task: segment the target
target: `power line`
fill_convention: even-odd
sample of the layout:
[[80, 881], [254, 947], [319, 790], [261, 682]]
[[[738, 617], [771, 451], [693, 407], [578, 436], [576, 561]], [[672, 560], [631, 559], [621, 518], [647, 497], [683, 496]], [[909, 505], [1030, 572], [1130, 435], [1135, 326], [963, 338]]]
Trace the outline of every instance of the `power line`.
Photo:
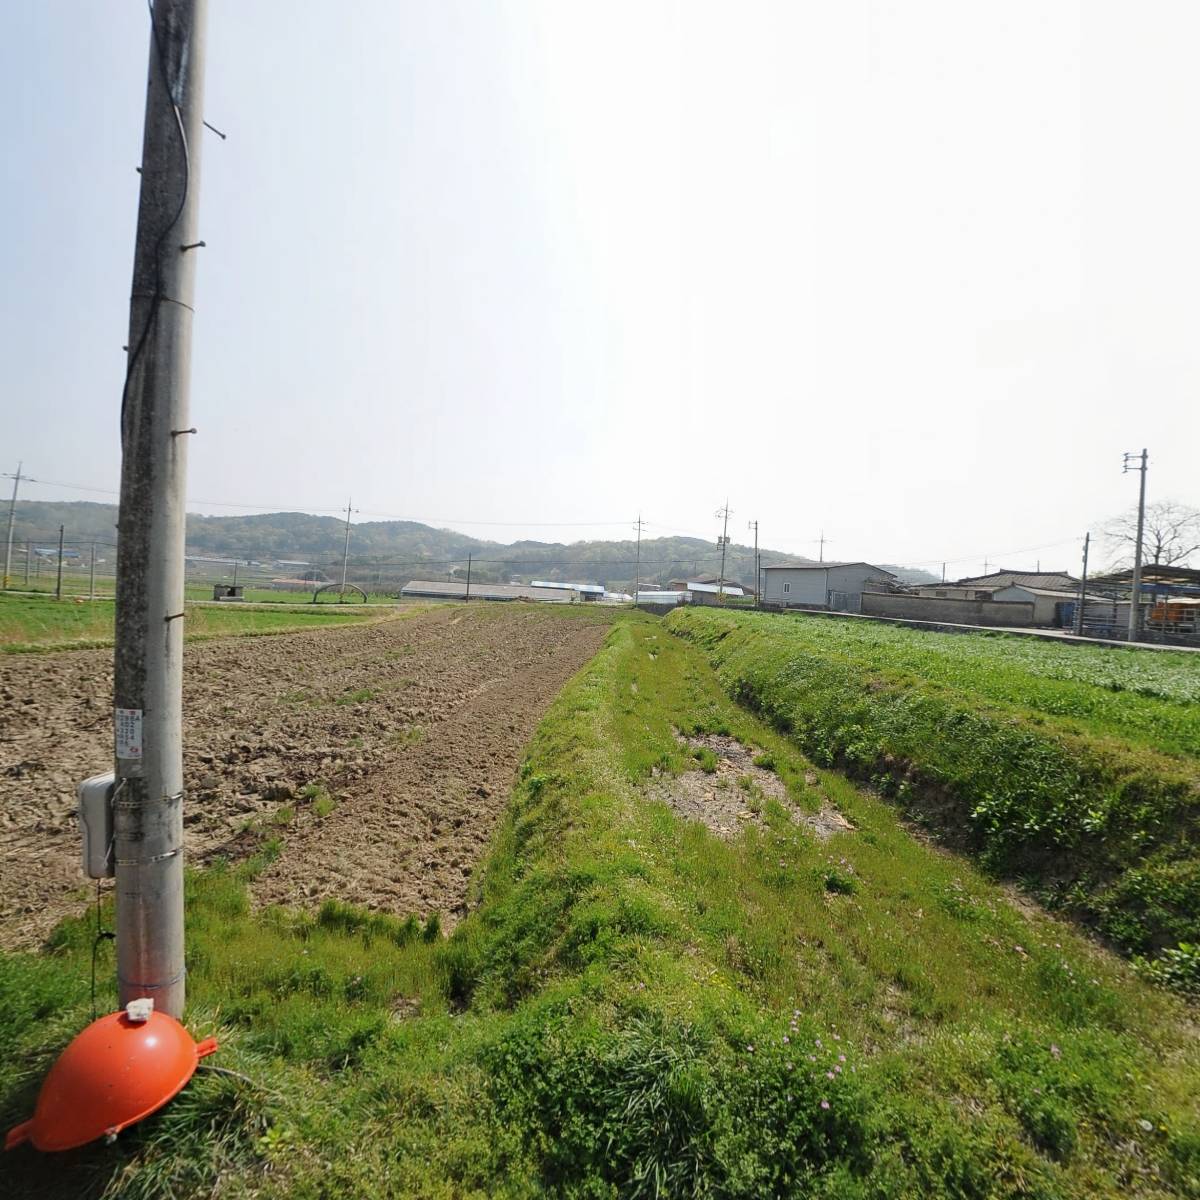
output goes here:
[[[436, 517], [420, 517], [370, 510], [358, 510], [360, 515], [427, 525], [434, 528], [456, 525], [468, 525], [494, 527], [577, 528], [619, 527], [626, 523], [622, 520], [574, 521], [482, 520]], [[969, 553], [956, 556], [941, 554], [924, 559], [890, 560], [901, 566], [912, 567], [936, 566], [983, 560], [996, 561], [1042, 550], [1075, 544], [1077, 538], [1069, 537], [1052, 542], [1003, 552]], [[344, 512], [344, 506], [286, 505], [251, 504], [239, 502], [189, 499], [187, 504], [251, 510], [267, 515], [277, 512], [300, 512], [320, 515]], [[696, 538], [708, 543], [710, 535], [641, 518], [642, 529], [663, 530], [654, 541], [667, 536]], [[108, 495], [119, 495], [115, 490], [31, 477], [22, 475], [22, 481], [48, 486]], [[793, 544], [813, 544], [822, 547], [830, 541], [823, 535], [808, 539], [785, 537], [780, 540]], [[698, 556], [689, 555], [673, 559], [640, 560], [648, 564], [691, 561], [698, 557], [708, 558], [716, 555]], [[273, 555], [275, 551], [268, 548], [256, 551], [265, 556]], [[572, 561], [556, 565], [588, 565]], [[515, 561], [474, 559], [475, 562]], [[299, 553], [303, 551], [287, 551], [283, 554]], [[204, 516], [193, 512], [190, 516]]]

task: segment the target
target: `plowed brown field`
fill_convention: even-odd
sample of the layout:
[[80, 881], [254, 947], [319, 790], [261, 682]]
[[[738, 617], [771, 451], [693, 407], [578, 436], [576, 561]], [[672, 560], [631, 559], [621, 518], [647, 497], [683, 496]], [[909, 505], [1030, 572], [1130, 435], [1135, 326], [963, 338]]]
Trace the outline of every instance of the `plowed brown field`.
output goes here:
[[[244, 851], [264, 825], [278, 822], [284, 852], [255, 886], [263, 902], [308, 903], [330, 896], [389, 911], [423, 916], [436, 911], [451, 925], [465, 907], [469, 875], [491, 837], [524, 745], [553, 696], [601, 645], [610, 617], [604, 610], [481, 604], [443, 607], [376, 625], [192, 644], [185, 654], [185, 845], [191, 861]], [[111, 650], [12, 656], [0, 660], [0, 946], [32, 946], [88, 894], [80, 863], [73, 787], [79, 779], [105, 769], [111, 757]], [[317, 783], [337, 803], [322, 817], [303, 789]]]

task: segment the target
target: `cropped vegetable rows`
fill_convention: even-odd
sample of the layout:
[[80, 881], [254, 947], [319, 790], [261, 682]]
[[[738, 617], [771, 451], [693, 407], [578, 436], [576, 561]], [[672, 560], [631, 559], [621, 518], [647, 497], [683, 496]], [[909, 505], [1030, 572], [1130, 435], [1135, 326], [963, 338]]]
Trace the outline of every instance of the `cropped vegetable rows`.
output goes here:
[[1200, 655], [1101, 647], [1083, 647], [994, 633], [958, 634], [918, 631], [874, 622], [800, 618], [788, 623], [791, 642], [891, 673], [908, 673], [985, 699], [1008, 702], [1049, 715], [1072, 720], [1090, 731], [1113, 734], [1173, 754], [1200, 756]]

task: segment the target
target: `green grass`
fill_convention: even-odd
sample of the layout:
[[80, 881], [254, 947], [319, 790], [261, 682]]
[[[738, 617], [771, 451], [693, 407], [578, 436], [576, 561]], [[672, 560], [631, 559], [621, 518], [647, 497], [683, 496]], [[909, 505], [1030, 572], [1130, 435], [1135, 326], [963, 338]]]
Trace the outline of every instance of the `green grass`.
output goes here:
[[[113, 643], [114, 602], [106, 600], [82, 601], [44, 597], [6, 595], [0, 592], [0, 652], [15, 653], [108, 646]], [[190, 640], [218, 637], [260, 635], [334, 626], [349, 622], [380, 619], [380, 609], [344, 606], [313, 606], [276, 611], [252, 606], [188, 606], [185, 637]]]
[[[963, 681], [953, 688], [940, 680], [953, 672], [942, 659], [957, 647], [958, 636], [886, 630], [878, 664], [863, 649], [870, 637], [834, 621], [705, 613], [693, 610], [673, 613], [667, 627], [703, 648], [729, 692], [758, 710], [823, 765], [836, 765], [893, 797], [954, 842], [979, 852], [991, 869], [1028, 880], [1049, 901], [1098, 927], [1113, 942], [1130, 953], [1148, 954], [1200, 939], [1200, 858], [1196, 851], [1200, 811], [1200, 769], [1195, 759], [1151, 749], [1142, 738], [1124, 739], [1115, 734], [1116, 719], [1097, 732], [1068, 717], [1059, 718], [971, 690], [972, 672], [958, 666]], [[1076, 651], [1007, 639], [983, 639], [989, 653], [1012, 645], [1024, 663], [1033, 645], [1053, 655]], [[1163, 687], [1179, 692], [1187, 688], [1178, 664], [1167, 660]], [[887, 664], [897, 633], [912, 670], [903, 673]], [[1132, 705], [1154, 703], [1179, 713], [1183, 705], [1122, 692], [1120, 699]], [[1020, 667], [995, 672], [1006, 688], [1015, 690]], [[928, 678], [914, 670], [923, 650]], [[1074, 682], [1077, 691], [1101, 685]]]
[[[312, 916], [249, 907], [245, 883], [264, 860], [191, 876], [188, 906], [191, 1028], [223, 1040], [214, 1062], [253, 1080], [201, 1073], [177, 1102], [105, 1147], [44, 1159], [26, 1148], [4, 1160], [14, 1196], [108, 1196], [728, 1196], [1040, 1198], [1200, 1196], [1200, 1062], [1185, 1008], [1064, 924], [1020, 911], [966, 861], [930, 848], [906, 833], [887, 804], [807, 762], [791, 741], [730, 701], [700, 653], [648, 619], [618, 621], [601, 652], [553, 704], [528, 750], [505, 822], [477, 883], [479, 908], [444, 942], [431, 922], [396, 920], [331, 903]], [[68, 922], [44, 955], [0, 955], [0, 1118], [13, 1123], [31, 1109], [37, 1078], [86, 1015], [90, 925]], [[818, 843], [773, 800], [764, 805], [765, 825], [724, 843], [647, 796], [647, 787], [697, 765], [674, 731], [735, 735], [770, 761], [798, 807], [837, 806], [856, 828]], [[103, 946], [100, 978], [110, 987], [111, 950]]]

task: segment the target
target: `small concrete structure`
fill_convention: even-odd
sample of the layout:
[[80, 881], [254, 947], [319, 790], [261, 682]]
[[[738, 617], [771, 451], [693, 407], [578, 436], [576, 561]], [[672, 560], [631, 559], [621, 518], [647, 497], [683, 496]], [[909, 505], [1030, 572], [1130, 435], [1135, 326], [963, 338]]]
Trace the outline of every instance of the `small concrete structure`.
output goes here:
[[[1079, 597], [1078, 590], [1054, 589], [1015, 584], [996, 590], [991, 597], [997, 603], [1023, 602], [1033, 605], [1032, 625], [1061, 628], [1069, 625], [1073, 618], [1074, 609]], [[1088, 602], [1100, 601], [1104, 598], [1089, 594], [1086, 598]]]
[[240, 585], [234, 585], [214, 584], [212, 597], [214, 601], [244, 601], [244, 587]]

